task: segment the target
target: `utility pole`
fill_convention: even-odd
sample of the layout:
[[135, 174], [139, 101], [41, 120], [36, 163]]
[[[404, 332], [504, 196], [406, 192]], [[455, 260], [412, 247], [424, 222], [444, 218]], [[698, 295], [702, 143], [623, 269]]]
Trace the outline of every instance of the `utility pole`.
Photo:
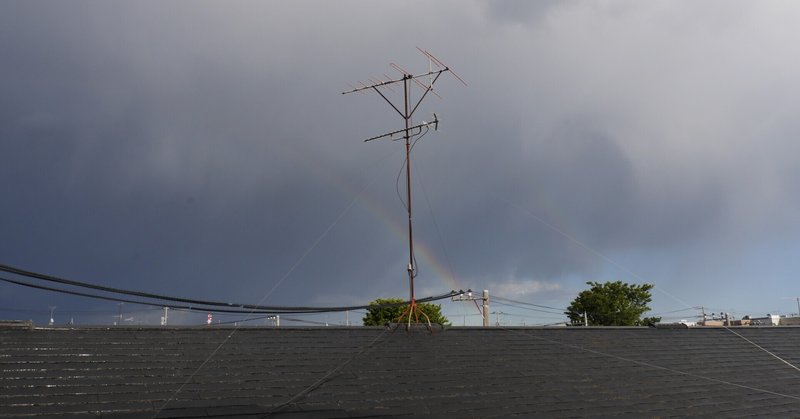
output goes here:
[[798, 309], [798, 317], [800, 317], [800, 297], [795, 297], [797, 303]]
[[495, 326], [498, 326], [499, 328], [500, 324], [499, 315], [502, 314], [507, 314], [503, 312], [499, 312], [495, 311], [497, 312], [493, 312], [491, 313], [496, 315], [496, 319]]
[[483, 311], [483, 326], [488, 328], [489, 324], [489, 319], [488, 315], [489, 311], [489, 291], [487, 290], [483, 290], [482, 298], [483, 302], [482, 313]]
[[118, 304], [118, 322], [117, 324], [121, 326], [122, 324], [123, 319], [122, 310], [122, 305], [125, 304], [121, 302], [119, 303]]
[[[410, 160], [413, 143], [430, 130], [431, 125], [437, 131], [439, 121], [434, 113], [432, 122], [423, 122], [417, 125], [412, 125], [412, 118], [419, 106], [429, 93], [437, 94], [433, 90], [433, 86], [443, 73], [449, 72], [465, 85], [467, 84], [447, 66], [427, 51], [417, 48], [429, 61], [429, 72], [414, 75], [394, 63], [389, 63], [391, 67], [401, 74], [401, 78], [394, 78], [384, 75], [385, 79], [378, 77], [369, 79], [370, 84], [359, 83], [360, 87], [351, 86], [351, 90], [341, 93], [346, 94], [372, 90], [379, 94], [400, 116], [404, 122], [404, 128], [366, 139], [365, 142], [385, 138], [392, 140], [403, 139], [405, 144], [405, 160], [404, 165], [406, 185], [406, 195], [404, 205], [407, 211], [408, 231], [408, 263], [406, 267], [409, 285], [409, 305], [405, 312], [399, 317], [398, 322], [407, 316], [409, 326], [413, 317], [418, 323], [420, 314], [427, 318], [427, 315], [418, 308], [415, 301], [414, 280], [417, 274], [416, 259], [414, 253], [412, 215], [411, 164]], [[402, 106], [397, 105], [387, 97], [392, 86], [402, 84]], [[423, 89], [419, 98], [414, 104], [411, 96], [411, 82]], [[427, 86], [418, 79], [428, 78]]]
[[458, 295], [451, 297], [451, 301], [475, 301], [479, 299], [482, 300], [482, 305], [481, 312], [483, 319], [483, 327], [489, 327], [489, 290], [483, 290], [482, 297], [477, 297], [473, 296], [472, 290], [467, 290], [466, 292], [462, 291]]
[[584, 326], [587, 327], [588, 327], [588, 315], [586, 311], [584, 311]]
[[784, 297], [781, 299], [795, 299], [797, 303], [798, 308], [798, 312], [797, 316], [800, 317], [800, 297]]

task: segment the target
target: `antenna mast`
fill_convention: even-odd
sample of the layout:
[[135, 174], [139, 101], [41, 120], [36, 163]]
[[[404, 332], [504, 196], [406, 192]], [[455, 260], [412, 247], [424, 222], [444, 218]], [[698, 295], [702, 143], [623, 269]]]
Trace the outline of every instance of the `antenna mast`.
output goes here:
[[[441, 61], [427, 51], [416, 47], [429, 61], [429, 72], [414, 75], [395, 63], [389, 63], [390, 67], [402, 75], [398, 78], [392, 78], [384, 74], [385, 79], [378, 77], [369, 78], [370, 84], [359, 83], [359, 87], [355, 87], [341, 94], [347, 94], [372, 90], [378, 93], [400, 116], [404, 122], [404, 128], [366, 139], [365, 142], [386, 138], [396, 141], [401, 138], [405, 140], [406, 206], [408, 223], [408, 242], [409, 258], [407, 269], [409, 284], [410, 305], [397, 322], [408, 316], [409, 326], [413, 316], [418, 324], [420, 312], [415, 303], [414, 280], [417, 270], [413, 242], [411, 173], [410, 157], [413, 138], [425, 133], [433, 126], [434, 130], [438, 130], [438, 118], [434, 112], [432, 122], [423, 122], [417, 125], [412, 125], [412, 117], [422, 102], [429, 93], [441, 98], [433, 89], [435, 83], [443, 73], [448, 72], [466, 86], [466, 82]], [[383, 89], [392, 91], [391, 86], [402, 84], [403, 91], [402, 96], [403, 103], [400, 107], [387, 97]], [[411, 82], [423, 89], [419, 99], [414, 102], [411, 98]], [[427, 85], [419, 80], [425, 78], [429, 79]]]

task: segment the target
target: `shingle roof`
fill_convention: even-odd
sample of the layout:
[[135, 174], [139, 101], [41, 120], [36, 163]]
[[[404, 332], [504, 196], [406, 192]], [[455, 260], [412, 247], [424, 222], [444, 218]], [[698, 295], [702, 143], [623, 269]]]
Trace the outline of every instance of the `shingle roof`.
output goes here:
[[130, 329], [70, 329], [0, 330], [0, 417], [50, 415], [84, 417], [111, 416], [153, 417], [258, 416], [283, 417], [349, 417], [419, 415], [434, 417], [482, 417], [518, 415], [548, 417], [613, 416], [659, 417], [668, 416], [800, 416], [800, 357], [800, 329], [791, 327], [663, 329], [625, 328], [451, 328], [437, 333], [355, 327], [348, 328]]

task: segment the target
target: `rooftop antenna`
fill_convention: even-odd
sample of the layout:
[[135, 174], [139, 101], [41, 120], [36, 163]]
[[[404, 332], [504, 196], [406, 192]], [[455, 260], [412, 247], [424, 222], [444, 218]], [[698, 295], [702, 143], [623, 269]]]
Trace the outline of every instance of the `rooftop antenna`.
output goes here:
[[[364, 142], [387, 138], [393, 141], [404, 139], [406, 152], [405, 161], [406, 185], [406, 199], [405, 206], [407, 211], [408, 227], [409, 258], [407, 269], [409, 284], [410, 304], [397, 321], [407, 318], [409, 328], [413, 317], [418, 324], [421, 313], [427, 319], [430, 327], [430, 320], [427, 315], [419, 310], [415, 301], [414, 282], [417, 271], [413, 242], [411, 176], [410, 152], [413, 144], [412, 139], [427, 133], [431, 126], [437, 131], [439, 121], [438, 116], [434, 113], [432, 122], [423, 122], [413, 126], [412, 118], [417, 109], [429, 93], [441, 98], [433, 89], [435, 83], [443, 73], [448, 72], [466, 86], [466, 82], [440, 60], [427, 51], [417, 47], [418, 51], [425, 56], [429, 64], [429, 71], [415, 75], [393, 62], [389, 64], [391, 68], [400, 73], [399, 77], [392, 78], [384, 74], [387, 80], [370, 78], [370, 84], [358, 83], [359, 88], [351, 86], [351, 90], [341, 93], [347, 94], [372, 90], [379, 94], [400, 116], [404, 122], [404, 128], [388, 132], [384, 134], [365, 139]], [[393, 92], [392, 86], [402, 87], [402, 105], [396, 104], [384, 94], [384, 89]], [[411, 98], [411, 83], [421, 88], [422, 92], [416, 102]], [[427, 84], [421, 81], [427, 79]]]

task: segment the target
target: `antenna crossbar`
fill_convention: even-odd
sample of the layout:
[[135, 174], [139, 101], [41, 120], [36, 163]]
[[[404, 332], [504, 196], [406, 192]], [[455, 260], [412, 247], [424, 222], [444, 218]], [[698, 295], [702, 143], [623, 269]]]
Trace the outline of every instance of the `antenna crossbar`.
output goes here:
[[[404, 135], [408, 130], [409, 134], [409, 138], [418, 135], [422, 130], [422, 128], [429, 127], [433, 124], [435, 131], [438, 126], [439, 120], [435, 113], [434, 115], [434, 120], [430, 122], [426, 122], [424, 121], [420, 124], [406, 128], [401, 129], [365, 139], [364, 142], [367, 142], [383, 138], [388, 137], [394, 141], [404, 138], [404, 136], [397, 138], [391, 138], [395, 135], [403, 133]], [[420, 130], [415, 133], [411, 133], [412, 130]]]
[[414, 80], [420, 78], [434, 75], [438, 75], [444, 72], [448, 71], [453, 72], [448, 68], [443, 68], [445, 69], [431, 71], [415, 75], [409, 74], [404, 73], [403, 77], [396, 79], [392, 79], [385, 81], [375, 83], [368, 85], [364, 85], [363, 82], [361, 87], [357, 87], [347, 91], [342, 92], [343, 95], [380, 87], [387, 86], [397, 83], [403, 82], [407, 80]]

